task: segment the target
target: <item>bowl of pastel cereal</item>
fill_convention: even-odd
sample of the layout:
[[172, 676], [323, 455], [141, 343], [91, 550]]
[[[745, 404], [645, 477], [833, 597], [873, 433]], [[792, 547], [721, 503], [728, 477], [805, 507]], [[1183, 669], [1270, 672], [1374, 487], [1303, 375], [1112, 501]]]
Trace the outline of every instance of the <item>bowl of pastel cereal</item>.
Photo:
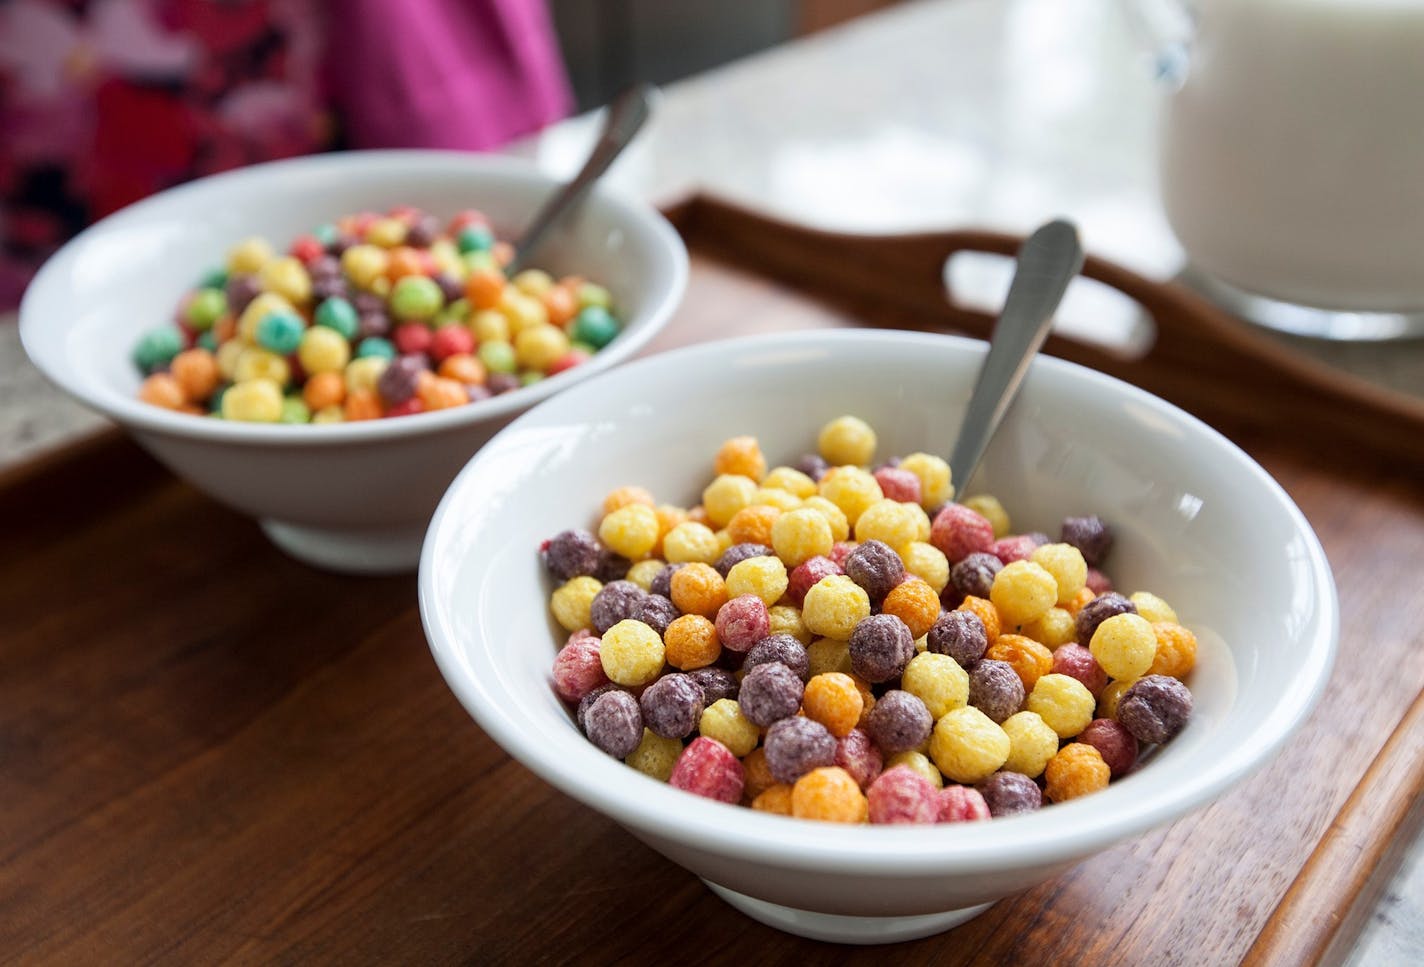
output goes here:
[[1269, 759], [1314, 706], [1333, 662], [1339, 625], [1333, 579], [1316, 537], [1288, 495], [1242, 451], [1193, 417], [1127, 384], [1055, 359], [1039, 358], [972, 481], [952, 481], [946, 459], [986, 345], [957, 337], [877, 331], [790, 334], [706, 344], [636, 362], [537, 407], [499, 434], [458, 476], [433, 519], [422, 555], [419, 596], [428, 639], [446, 681], [483, 730], [540, 778], [619, 822], [745, 914], [789, 932], [840, 942], [892, 942], [940, 932], [1102, 850], [1209, 802]]
[[440, 151], [346, 152], [265, 164], [194, 181], [130, 206], [82, 232], [50, 259], [27, 290], [20, 312], [21, 340], [36, 365], [62, 389], [119, 424], [158, 459], [214, 498], [256, 518], [274, 543], [300, 560], [336, 570], [362, 572], [412, 570], [430, 514], [456, 472], [485, 441], [528, 407], [635, 354], [671, 316], [686, 282], [686, 252], [674, 230], [652, 207], [599, 185], [517, 271], [508, 271], [515, 239], [560, 183], [525, 160]]

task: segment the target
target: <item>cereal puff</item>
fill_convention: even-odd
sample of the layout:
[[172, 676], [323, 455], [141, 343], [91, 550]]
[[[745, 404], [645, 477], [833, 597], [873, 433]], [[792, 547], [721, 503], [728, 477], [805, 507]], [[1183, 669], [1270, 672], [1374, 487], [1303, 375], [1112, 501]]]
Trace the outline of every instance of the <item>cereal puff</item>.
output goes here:
[[1037, 563], [1017, 561], [1007, 565], [995, 576], [990, 595], [990, 600], [1008, 625], [1021, 625], [1039, 618], [1059, 601], [1057, 582], [1050, 572]]
[[1097, 702], [1088, 688], [1075, 678], [1066, 675], [1049, 673], [1041, 676], [1037, 681], [1027, 699], [1028, 711], [1033, 712], [1062, 739], [1072, 738], [1080, 733], [1093, 719]]
[[949, 711], [937, 721], [930, 743], [930, 756], [942, 774], [952, 781], [965, 784], [975, 783], [986, 778], [1002, 767], [1007, 760], [1011, 750], [1011, 742], [1004, 730], [976, 708], [966, 706]]
[[868, 817], [868, 803], [858, 784], [843, 768], [833, 766], [814, 769], [799, 778], [792, 788], [792, 815], [798, 818], [845, 823], [865, 823]]
[[632, 619], [626, 619], [617, 623], [601, 637], [600, 658], [605, 672], [611, 681], [629, 687], [648, 684], [658, 677], [665, 661], [665, 649], [663, 641], [653, 629], [643, 622]]
[[600, 523], [598, 533], [600, 540], [612, 551], [631, 560], [638, 560], [649, 556], [658, 538], [660, 531], [658, 518], [652, 507], [642, 504], [628, 504], [605, 516]]
[[1151, 624], [1138, 614], [1124, 613], [1109, 618], [1101, 623], [1093, 633], [1089, 648], [1103, 670], [1112, 678], [1118, 680], [1136, 679], [1147, 673], [1155, 658], [1157, 650], [1157, 638]]
[[1088, 744], [1075, 742], [1063, 747], [1049, 762], [1045, 770], [1045, 796], [1053, 802], [1062, 802], [1099, 791], [1108, 785], [1110, 778], [1109, 768], [1096, 748]]
[[1059, 738], [1056, 732], [1044, 722], [1040, 716], [1032, 711], [1023, 711], [1009, 717], [1001, 723], [1001, 727], [1010, 740], [1010, 752], [1002, 768], [1033, 778], [1040, 776], [1048, 763], [1059, 751]]
[[875, 432], [866, 422], [853, 416], [843, 416], [829, 422], [823, 426], [818, 435], [818, 451], [823, 458], [833, 466], [849, 465], [860, 466], [868, 465], [873, 458], [877, 443]]
[[759, 598], [769, 607], [777, 602], [785, 593], [788, 587], [789, 579], [785, 566], [778, 558], [769, 556], [758, 556], [740, 562], [731, 568], [725, 580], [726, 592], [729, 597], [753, 595]]
[[821, 580], [807, 592], [802, 611], [802, 619], [808, 629], [814, 634], [842, 641], [848, 641], [856, 625], [870, 614], [870, 601], [866, 592], [847, 576], [833, 575]]
[[813, 557], [829, 555], [833, 544], [833, 535], [831, 525], [824, 511], [813, 508], [801, 508], [784, 513], [775, 518], [770, 529], [770, 544], [779, 558], [789, 567], [796, 567]]
[[928, 511], [933, 511], [952, 499], [954, 492], [949, 465], [943, 458], [920, 452], [914, 452], [903, 458], [898, 467], [913, 474], [919, 479], [921, 488], [921, 506]]

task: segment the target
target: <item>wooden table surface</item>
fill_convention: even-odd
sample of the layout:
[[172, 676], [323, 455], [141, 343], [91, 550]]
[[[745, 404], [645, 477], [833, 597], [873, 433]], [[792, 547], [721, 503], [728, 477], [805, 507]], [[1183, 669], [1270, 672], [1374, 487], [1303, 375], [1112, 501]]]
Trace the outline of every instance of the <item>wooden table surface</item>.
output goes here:
[[[1296, 742], [1257, 775], [1182, 821], [1123, 844], [941, 936], [893, 948], [845, 949], [784, 936], [734, 913], [695, 880], [598, 814], [547, 788], [482, 735], [445, 687], [427, 651], [416, 611], [415, 578], [359, 579], [322, 574], [282, 557], [248, 521], [181, 484], [125, 440], [112, 435], [0, 480], [0, 919], [0, 960], [30, 963], [228, 962], [469, 963], [762, 960], [831, 964], [897, 957], [946, 963], [1219, 964], [1250, 957], [1277, 964], [1317, 959], [1349, 932], [1339, 921], [1374, 881], [1360, 871], [1382, 860], [1417, 816], [1407, 805], [1418, 789], [1420, 712], [1405, 718], [1424, 681], [1417, 566], [1424, 541], [1424, 499], [1412, 470], [1310, 454], [1251, 415], [1227, 427], [1281, 481], [1318, 529], [1339, 581], [1345, 626], [1342, 656], [1325, 698]], [[849, 324], [863, 314], [697, 253], [688, 302], [659, 345], [738, 330]]]

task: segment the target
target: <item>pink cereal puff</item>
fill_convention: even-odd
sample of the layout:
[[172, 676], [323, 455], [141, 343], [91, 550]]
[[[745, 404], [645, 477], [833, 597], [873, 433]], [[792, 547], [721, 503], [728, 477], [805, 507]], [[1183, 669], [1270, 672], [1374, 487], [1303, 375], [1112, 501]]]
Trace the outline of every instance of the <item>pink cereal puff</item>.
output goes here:
[[939, 810], [937, 819], [939, 823], [985, 820], [991, 818], [989, 809], [982, 795], [975, 789], [959, 785], [950, 785], [938, 791], [938, 802]]
[[1075, 643], [1069, 643], [1058, 647], [1053, 653], [1052, 673], [1070, 676], [1082, 683], [1096, 698], [1108, 684], [1108, 677], [1088, 648]]
[[885, 771], [872, 783], [867, 791], [869, 821], [873, 824], [921, 824], [936, 822], [939, 812], [938, 790], [925, 778], [908, 767], [901, 765]]
[[600, 656], [601, 639], [581, 629], [571, 636], [567, 644], [559, 651], [554, 660], [552, 672], [555, 691], [564, 701], [576, 703], [588, 693], [610, 681], [604, 671]]
[[825, 577], [843, 574], [843, 568], [826, 556], [815, 555], [793, 569], [789, 576], [787, 595], [798, 608], [804, 606], [804, 598], [809, 589]]
[[992, 524], [983, 516], [961, 504], [949, 503], [936, 515], [932, 524], [930, 542], [945, 554], [951, 565], [976, 552], [988, 552], [994, 543]]
[[835, 565], [843, 570], [846, 559], [850, 554], [858, 546], [858, 542], [852, 541], [843, 541], [834, 543], [829, 557]]
[[921, 484], [919, 478], [911, 472], [894, 467], [885, 466], [875, 471], [874, 476], [880, 487], [885, 498], [899, 502], [919, 504], [921, 500]]
[[845, 770], [858, 784], [864, 790], [880, 775], [883, 768], [883, 756], [867, 732], [859, 728], [855, 728], [838, 740], [835, 755], [835, 764]]
[[1087, 572], [1086, 585], [1096, 595], [1101, 595], [1113, 591], [1114, 587], [1110, 578], [1097, 568], [1089, 567]]
[[744, 770], [741, 762], [721, 742], [705, 737], [697, 737], [685, 748], [675, 764], [669, 779], [670, 785], [694, 794], [734, 805], [741, 800], [744, 784]]
[[994, 542], [990, 547], [988, 552], [994, 555], [1005, 565], [1017, 561], [1028, 560], [1039, 544], [1033, 535], [1015, 535], [1006, 537]]
[[1076, 737], [1076, 741], [1091, 745], [1096, 748], [1109, 768], [1112, 779], [1116, 779], [1130, 772], [1136, 761], [1139, 750], [1137, 739], [1120, 723], [1112, 719], [1095, 719]]
[[732, 652], [745, 653], [759, 641], [770, 634], [769, 612], [764, 602], [755, 594], [746, 594], [730, 599], [718, 609], [715, 620], [715, 628], [722, 647]]

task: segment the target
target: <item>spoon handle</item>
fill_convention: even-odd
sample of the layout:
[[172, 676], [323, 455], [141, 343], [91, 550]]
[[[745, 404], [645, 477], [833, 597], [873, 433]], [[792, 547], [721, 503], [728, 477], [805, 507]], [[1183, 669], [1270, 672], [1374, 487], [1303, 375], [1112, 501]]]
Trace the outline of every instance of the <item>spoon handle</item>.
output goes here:
[[990, 346], [982, 364], [951, 458], [951, 479], [960, 492], [967, 486], [988, 444], [1017, 393], [1032, 357], [1038, 352], [1050, 331], [1052, 317], [1069, 283], [1083, 265], [1084, 256], [1073, 223], [1057, 219], [1037, 229], [1019, 249], [1015, 271], [1003, 309], [992, 331]]
[[607, 110], [602, 131], [590, 155], [577, 175], [545, 202], [521, 236], [512, 259], [504, 271], [511, 276], [521, 269], [555, 224], [586, 195], [589, 189], [634, 138], [650, 114], [653, 89], [647, 85], [639, 84], [625, 90], [614, 99]]

